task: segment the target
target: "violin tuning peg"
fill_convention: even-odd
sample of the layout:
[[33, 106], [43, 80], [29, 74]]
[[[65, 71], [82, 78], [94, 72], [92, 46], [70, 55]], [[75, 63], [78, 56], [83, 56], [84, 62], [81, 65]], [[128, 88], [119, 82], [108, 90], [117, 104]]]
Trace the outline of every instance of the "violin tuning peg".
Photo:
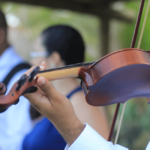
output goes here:
[[24, 75], [19, 79], [16, 89], [18, 92], [19, 90], [20, 89], [23, 84], [24, 86], [24, 82], [25, 83], [27, 79], [27, 75]]
[[33, 93], [37, 91], [38, 90], [36, 86], [32, 86], [32, 87], [27, 88], [22, 95], [29, 93]]
[[40, 67], [36, 67], [30, 74], [29, 76], [30, 76], [28, 81], [31, 82], [39, 71], [40, 71]]

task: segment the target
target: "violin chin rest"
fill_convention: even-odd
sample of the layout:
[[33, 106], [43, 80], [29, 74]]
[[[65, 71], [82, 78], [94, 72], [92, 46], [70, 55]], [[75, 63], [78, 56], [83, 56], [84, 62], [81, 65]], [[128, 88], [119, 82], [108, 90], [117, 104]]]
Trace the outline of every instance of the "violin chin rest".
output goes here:
[[30, 93], [33, 93], [37, 91], [37, 87], [36, 86], [32, 86], [32, 87], [27, 88], [23, 93], [22, 95]]

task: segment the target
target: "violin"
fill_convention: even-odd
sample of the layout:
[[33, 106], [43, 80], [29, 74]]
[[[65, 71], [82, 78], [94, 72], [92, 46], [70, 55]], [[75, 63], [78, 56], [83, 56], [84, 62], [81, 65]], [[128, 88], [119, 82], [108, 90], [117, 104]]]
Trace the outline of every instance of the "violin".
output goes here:
[[92, 64], [84, 64], [84, 66], [77, 67], [80, 64], [76, 65], [57, 69], [49, 70], [42, 71], [37, 74], [37, 77], [43, 76], [50, 80], [54, 80], [69, 77], [76, 77], [82, 80], [81, 85], [86, 97], [86, 101], [91, 105], [98, 106], [103, 106], [118, 103], [123, 103], [132, 98], [137, 97], [150, 97], [150, 91], [149, 93], [150, 87], [150, 51], [146, 51], [139, 49], [132, 48], [128, 48], [111, 53], [105, 56], [96, 62]]
[[81, 79], [81, 86], [84, 92], [86, 97], [86, 101], [91, 105], [98, 106], [103, 106], [118, 103], [123, 103], [132, 98], [137, 97], [150, 97], [150, 91], [149, 93], [150, 85], [150, 51], [145, 51], [140, 49], [132, 48], [128, 48], [111, 53], [103, 57], [99, 60], [94, 63], [84, 63], [78, 64], [52, 69], [40, 71], [38, 66], [28, 75], [23, 75], [13, 86], [9, 92], [6, 96], [0, 96], [0, 109], [5, 110], [11, 105], [16, 103], [20, 96], [26, 93], [31, 93], [37, 91], [36, 82], [37, 79], [34, 79], [35, 75], [38, 79], [38, 77], [43, 76], [50, 81], [54, 80], [67, 78], [74, 77]]

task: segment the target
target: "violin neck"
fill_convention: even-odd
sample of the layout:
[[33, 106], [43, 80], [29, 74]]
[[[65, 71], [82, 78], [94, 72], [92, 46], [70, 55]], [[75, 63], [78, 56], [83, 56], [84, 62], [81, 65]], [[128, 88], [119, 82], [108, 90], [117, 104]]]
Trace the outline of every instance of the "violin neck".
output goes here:
[[80, 67], [76, 67], [76, 68], [67, 69], [61, 70], [50, 71], [48, 72], [44, 72], [37, 74], [38, 77], [43, 76], [49, 80], [50, 81], [54, 80], [67, 78], [72, 77], [78, 77], [78, 73], [80, 69]]
[[52, 69], [41, 71], [37, 74], [37, 77], [43, 76], [49, 80], [50, 81], [60, 79], [68, 78], [72, 77], [76, 77], [77, 79], [80, 70], [82, 67], [92, 65], [93, 63], [93, 62], [91, 63], [81, 63], [73, 65], [70, 65], [63, 67]]

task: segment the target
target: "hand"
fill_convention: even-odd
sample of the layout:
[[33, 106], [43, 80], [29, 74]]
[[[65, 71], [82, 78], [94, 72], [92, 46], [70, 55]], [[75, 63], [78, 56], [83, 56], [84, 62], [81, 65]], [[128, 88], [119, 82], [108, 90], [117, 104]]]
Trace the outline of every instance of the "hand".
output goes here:
[[[28, 94], [25, 95], [25, 96], [35, 108], [36, 109], [43, 115], [49, 119], [54, 125], [60, 133], [64, 138], [69, 145], [71, 145], [84, 129], [84, 126], [80, 121], [75, 114], [73, 107], [69, 100], [63, 95], [58, 92], [50, 83], [47, 79], [43, 77], [39, 77], [37, 80], [37, 84], [38, 90], [36, 93]], [[40, 69], [41, 67], [44, 71], [46, 67], [46, 63], [44, 62], [43, 62], [40, 67]], [[30, 73], [34, 68], [33, 66], [30, 70], [28, 70], [26, 74]]]

